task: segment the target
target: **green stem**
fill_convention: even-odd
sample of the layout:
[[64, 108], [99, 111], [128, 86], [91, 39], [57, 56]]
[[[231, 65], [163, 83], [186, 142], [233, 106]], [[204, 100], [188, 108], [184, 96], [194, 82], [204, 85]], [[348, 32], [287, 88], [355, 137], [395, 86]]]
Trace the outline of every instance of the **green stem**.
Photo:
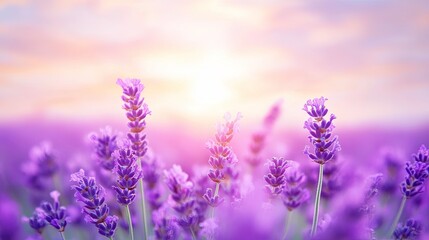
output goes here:
[[319, 167], [319, 173], [317, 189], [316, 193], [315, 202], [314, 212], [312, 225], [311, 232], [311, 236], [313, 236], [316, 234], [318, 225], [319, 209], [321, 193], [323, 181], [323, 164], [320, 164]]
[[392, 236], [393, 233], [396, 228], [401, 216], [404, 209], [405, 205], [407, 199], [406, 196], [403, 196], [400, 207], [393, 222], [387, 236], [389, 239], [391, 235]]
[[192, 239], [195, 240], [197, 239], [195, 233], [191, 227], [190, 230], [192, 235]]
[[[147, 218], [145, 198], [144, 187], [143, 180], [141, 177], [139, 180], [139, 184], [141, 199], [141, 208], [143, 220], [144, 230], [144, 239], [147, 240], [148, 238], [148, 233]], [[141, 160], [142, 159], [138, 158], [138, 165], [141, 171]]]
[[286, 239], [286, 238], [290, 224], [292, 213], [292, 211], [288, 211], [288, 212], [285, 223], [285, 229], [284, 234], [282, 238], [282, 239]]
[[113, 237], [112, 236], [108, 239], [113, 240]]
[[65, 232], [60, 232], [61, 236], [63, 240], [66, 240], [64, 233]]
[[126, 205], [127, 216], [128, 218], [129, 229], [129, 233], [131, 237], [131, 240], [134, 240], [133, 227], [132, 221], [131, 214], [130, 210], [129, 205]]
[[[220, 183], [216, 183], [215, 191], [214, 196], [214, 197], [218, 196], [219, 191]], [[211, 217], [212, 219], [214, 216], [214, 212], [215, 208], [213, 207], [212, 206]]]

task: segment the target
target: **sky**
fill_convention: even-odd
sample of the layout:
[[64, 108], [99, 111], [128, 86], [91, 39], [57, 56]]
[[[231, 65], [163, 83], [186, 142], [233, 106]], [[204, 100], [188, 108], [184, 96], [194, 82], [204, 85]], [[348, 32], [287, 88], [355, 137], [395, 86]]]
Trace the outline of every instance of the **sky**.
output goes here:
[[144, 1], [78, 0], [73, 1], [39, 0], [2, 0], [0, 4], [0, 110], [0, 124], [31, 118], [78, 121], [102, 119], [124, 119], [120, 100], [121, 90], [115, 83], [117, 78], [140, 78], [145, 85], [144, 96], [152, 111], [151, 121], [155, 124], [198, 124], [202, 122], [213, 124], [219, 121], [225, 112], [241, 112], [248, 123], [259, 122], [271, 105], [282, 98], [284, 126], [301, 128], [306, 116], [302, 108], [307, 99], [323, 96], [328, 97], [327, 107], [338, 116], [337, 124], [345, 126], [373, 125], [395, 127], [415, 127], [427, 124], [429, 119], [429, 65], [429, 4], [423, 1], [318, 1], [313, 3], [298, 1], [180, 1]]

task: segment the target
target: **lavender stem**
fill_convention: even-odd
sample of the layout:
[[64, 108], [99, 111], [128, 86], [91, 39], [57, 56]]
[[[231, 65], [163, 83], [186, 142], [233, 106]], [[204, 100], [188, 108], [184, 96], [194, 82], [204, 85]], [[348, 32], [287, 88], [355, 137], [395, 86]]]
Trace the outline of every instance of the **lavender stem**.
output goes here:
[[311, 236], [313, 236], [316, 234], [318, 223], [319, 209], [321, 193], [323, 180], [323, 164], [320, 164], [319, 167], [319, 173], [317, 189], [316, 194], [314, 211], [313, 220], [311, 231]]
[[[139, 184], [141, 199], [141, 204], [143, 221], [144, 229], [144, 239], [146, 240], [148, 239], [148, 235], [147, 218], [146, 209], [145, 198], [145, 194], [144, 189], [143, 180], [141, 177], [139, 180]], [[137, 161], [138, 163], [138, 165], [141, 169], [141, 161], [140, 156]]]
[[129, 231], [131, 238], [131, 240], [134, 240], [133, 227], [132, 221], [131, 214], [129, 207], [129, 205], [126, 205], [127, 217], [128, 217]]
[[400, 207], [395, 218], [393, 223], [392, 224], [387, 236], [389, 238], [393, 233], [397, 226], [401, 216], [404, 209], [407, 198], [406, 196], [403, 196]]
[[[213, 197], [214, 199], [217, 195], [218, 196], [219, 191], [220, 183], [217, 182], [216, 185], [215, 192]], [[212, 219], [214, 216], [214, 212], [215, 208], [213, 207], [212, 206], [211, 217]]]
[[66, 240], [64, 233], [65, 232], [60, 232], [61, 236], [63, 240]]
[[191, 226], [190, 230], [192, 235], [192, 239], [195, 240], [197, 240], [195, 233], [192, 228]]
[[285, 240], [287, 236], [288, 231], [290, 224], [290, 220], [291, 222], [292, 217], [291, 217], [293, 212], [292, 211], [288, 211], [288, 213], [286, 219], [285, 226], [285, 230], [284, 234], [282, 238], [283, 239]]

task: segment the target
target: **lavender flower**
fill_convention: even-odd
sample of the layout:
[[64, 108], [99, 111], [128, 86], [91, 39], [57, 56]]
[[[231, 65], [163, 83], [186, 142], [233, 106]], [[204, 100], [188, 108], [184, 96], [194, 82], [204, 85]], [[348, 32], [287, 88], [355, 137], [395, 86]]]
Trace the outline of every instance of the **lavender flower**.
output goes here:
[[102, 235], [110, 238], [114, 235], [117, 225], [118, 217], [109, 215], [109, 207], [106, 205], [104, 195], [104, 190], [101, 186], [96, 184], [95, 178], [85, 176], [85, 172], [81, 169], [80, 171], [75, 173], [71, 175], [71, 181], [75, 182], [76, 185], [71, 186], [75, 191], [75, 195], [76, 201], [84, 203], [83, 211], [86, 215], [85, 219], [89, 222], [93, 223], [98, 228], [98, 232]]
[[365, 214], [369, 215], [372, 214], [375, 207], [373, 204], [373, 199], [378, 195], [381, 182], [383, 178], [383, 174], [379, 173], [368, 177], [368, 178], [366, 182], [367, 187], [364, 193], [364, 198], [362, 206], [360, 210]]
[[100, 130], [100, 134], [92, 133], [89, 136], [94, 145], [94, 150], [97, 158], [103, 168], [110, 171], [114, 168], [115, 164], [115, 160], [112, 156], [112, 154], [117, 148], [117, 135], [112, 133], [112, 129], [109, 127]]
[[59, 167], [52, 149], [51, 143], [47, 142], [42, 142], [41, 144], [32, 148], [30, 152], [30, 161], [26, 162], [22, 167], [23, 172], [27, 175], [28, 181], [34, 188], [39, 189], [43, 189], [44, 187], [42, 180], [47, 179], [51, 177], [58, 171]]
[[285, 178], [285, 183], [282, 195], [283, 204], [286, 206], [289, 211], [291, 211], [297, 208], [304, 203], [309, 199], [309, 194], [308, 190], [304, 188], [306, 180], [304, 174], [299, 171], [297, 167], [292, 167], [286, 171]]
[[280, 115], [281, 105], [282, 101], [279, 101], [273, 105], [265, 117], [261, 129], [260, 129], [252, 134], [252, 140], [249, 147], [250, 151], [250, 156], [246, 158], [249, 164], [255, 168], [261, 164], [262, 160], [261, 153], [265, 145], [265, 141], [267, 136], [273, 127], [276, 121]]
[[[141, 94], [144, 88], [143, 84], [141, 83], [139, 79], [118, 79], [117, 84], [121, 86], [123, 90], [122, 99], [124, 103], [123, 108], [127, 111], [126, 115], [129, 121], [128, 123], [129, 131], [127, 135], [128, 139], [131, 141], [132, 145], [131, 147], [137, 157], [137, 164], [141, 170], [141, 157], [146, 156], [147, 148], [146, 134], [143, 132], [146, 126], [145, 117], [151, 113]], [[148, 239], [148, 229], [146, 215], [145, 197], [143, 180], [140, 177], [139, 186], [140, 186], [141, 204], [145, 239]]]
[[135, 152], [136, 156], [141, 157], [145, 155], [147, 148], [146, 134], [143, 132], [146, 126], [145, 117], [151, 113], [141, 94], [144, 88], [143, 84], [141, 83], [139, 79], [118, 79], [117, 84], [121, 86], [123, 90], [122, 100], [124, 101], [123, 108], [127, 111], [126, 115], [129, 121], [128, 125], [129, 129], [129, 133], [127, 135], [128, 139], [132, 142], [132, 148]]
[[289, 166], [289, 162], [288, 161], [283, 159], [284, 158], [279, 158], [273, 157], [268, 163], [269, 170], [268, 174], [264, 176], [265, 181], [269, 184], [265, 185], [269, 192], [272, 196], [276, 196], [282, 193], [285, 183], [285, 174], [286, 170]]
[[150, 205], [152, 210], [155, 210], [162, 206], [162, 202], [161, 197], [163, 192], [161, 187], [159, 183], [159, 180], [161, 176], [161, 171], [160, 173], [161, 166], [160, 162], [154, 154], [146, 154], [145, 159], [142, 163], [142, 169], [144, 177], [143, 180], [147, 189], [146, 194], [147, 199]]
[[424, 190], [424, 184], [427, 179], [429, 175], [429, 163], [425, 162], [427, 160], [429, 153], [424, 145], [422, 145], [419, 150], [417, 154], [413, 155], [413, 162], [409, 161], [406, 164], [405, 169], [407, 174], [404, 180], [401, 184], [401, 191], [403, 195], [401, 203], [399, 209], [393, 222], [390, 228], [388, 235], [390, 237], [393, 233], [398, 223], [405, 206], [406, 201], [411, 198], [423, 192]]
[[305, 111], [311, 116], [304, 124], [304, 128], [308, 130], [310, 134], [309, 138], [310, 142], [314, 147], [314, 152], [310, 152], [310, 147], [306, 146], [304, 152], [311, 159], [315, 162], [323, 165], [334, 157], [335, 153], [341, 149], [338, 140], [337, 136], [332, 137], [332, 132], [334, 128], [333, 121], [336, 117], [333, 113], [328, 120], [324, 119], [328, 112], [328, 110], [324, 104], [327, 98], [321, 97], [320, 99], [316, 98], [312, 100], [308, 100], [303, 109]]
[[414, 154], [413, 157], [415, 161], [416, 162], [429, 163], [429, 149], [427, 149], [425, 145], [421, 145], [420, 149], [418, 150], [417, 154]]
[[304, 128], [308, 130], [310, 134], [309, 139], [313, 146], [313, 150], [311, 153], [309, 145], [305, 147], [304, 152], [310, 159], [319, 164], [319, 175], [317, 188], [315, 202], [314, 214], [311, 232], [312, 237], [316, 233], [318, 220], [320, 199], [323, 183], [323, 166], [335, 156], [336, 152], [340, 151], [341, 148], [339, 144], [337, 136], [332, 137], [332, 132], [334, 128], [333, 121], [336, 117], [332, 113], [328, 121], [325, 118], [329, 110], [324, 105], [327, 99], [323, 97], [320, 98], [310, 99], [304, 106], [303, 110], [307, 112], [310, 117], [304, 124]]
[[136, 196], [136, 189], [138, 180], [141, 178], [142, 174], [137, 168], [136, 163], [136, 156], [132, 152], [130, 148], [124, 147], [116, 150], [113, 154], [117, 160], [116, 173], [118, 177], [116, 186], [113, 186], [116, 192], [117, 201], [123, 205], [127, 205], [131, 204], [134, 200]]
[[411, 219], [410, 219], [404, 224], [400, 224], [396, 229], [394, 232], [393, 236], [395, 240], [409, 240], [418, 239], [419, 236], [422, 229], [421, 225], [418, 221]]
[[59, 199], [60, 193], [57, 191], [52, 191], [50, 194], [54, 201], [54, 202], [53, 206], [51, 203], [46, 202], [42, 202], [41, 207], [42, 210], [46, 221], [60, 232], [64, 232], [65, 228], [67, 224], [66, 215], [66, 209], [64, 206], [60, 206]]
[[424, 145], [422, 145], [417, 154], [413, 155], [415, 162], [407, 162], [405, 169], [407, 174], [404, 181], [401, 184], [401, 190], [404, 196], [408, 198], [411, 198], [424, 191], [424, 184], [429, 175], [429, 163], [426, 162], [429, 155], [428, 151]]
[[156, 239], [167, 240], [177, 239], [177, 224], [174, 218], [168, 216], [167, 211], [168, 206], [164, 205], [152, 213], [152, 217], [154, 224], [154, 231], [156, 238]]
[[229, 144], [233, 137], [234, 133], [238, 131], [238, 122], [241, 117], [239, 112], [234, 120], [230, 114], [225, 114], [224, 118], [226, 123], [218, 125], [217, 131], [215, 135], [215, 140], [207, 142], [207, 147], [211, 154], [208, 161], [210, 166], [213, 167], [209, 171], [208, 176], [216, 185], [215, 189], [214, 194], [211, 199], [207, 194], [207, 199], [213, 203], [215, 197], [218, 196], [220, 184], [222, 181], [237, 179], [238, 173], [233, 169], [235, 165], [238, 161]]
[[196, 235], [198, 231], [199, 215], [198, 210], [196, 203], [195, 198], [192, 191], [193, 186], [192, 182], [188, 181], [188, 175], [182, 171], [181, 167], [177, 165], [173, 165], [173, 166], [169, 171], [165, 170], [164, 173], [167, 186], [171, 192], [170, 197], [170, 201], [173, 208], [179, 215], [178, 224], [185, 229], [189, 229], [192, 235]]
[[43, 210], [40, 208], [35, 208], [37, 209], [33, 212], [33, 216], [29, 218], [24, 218], [25, 221], [28, 221], [30, 227], [37, 231], [40, 235], [42, 233], [46, 225], [46, 222]]

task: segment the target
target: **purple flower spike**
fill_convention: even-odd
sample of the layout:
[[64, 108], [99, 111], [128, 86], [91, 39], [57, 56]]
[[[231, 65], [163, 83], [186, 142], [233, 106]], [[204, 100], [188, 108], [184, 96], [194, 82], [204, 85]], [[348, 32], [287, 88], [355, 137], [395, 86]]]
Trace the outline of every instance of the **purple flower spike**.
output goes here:
[[289, 166], [289, 165], [288, 161], [283, 159], [284, 158], [278, 158], [274, 157], [269, 161], [268, 165], [269, 169], [269, 173], [263, 177], [268, 184], [266, 186], [269, 191], [270, 195], [276, 196], [280, 194], [283, 190], [285, 183], [285, 174], [286, 170]]
[[424, 190], [424, 184], [429, 175], [428, 170], [428, 164], [420, 162], [416, 162], [412, 163], [407, 161], [405, 169], [407, 173], [407, 175], [404, 180], [401, 184], [401, 190], [404, 196], [408, 198], [414, 197], [416, 195], [423, 192]]
[[152, 217], [154, 224], [154, 231], [156, 238], [156, 239], [165, 240], [170, 240], [177, 239], [177, 224], [175, 220], [167, 215], [167, 211], [166, 208], [168, 208], [164, 205], [157, 210], [152, 213]]
[[204, 201], [205, 199], [208, 204], [208, 205], [212, 207], [216, 207], [220, 205], [224, 200], [224, 198], [220, 198], [219, 196], [214, 196], [214, 193], [212, 189], [211, 188], [207, 188], [205, 194], [203, 195]]
[[104, 190], [101, 186], [96, 184], [95, 178], [85, 176], [85, 172], [81, 169], [80, 171], [75, 173], [71, 175], [71, 181], [76, 183], [72, 187], [75, 191], [75, 195], [76, 201], [84, 203], [83, 211], [86, 215], [85, 219], [89, 222], [93, 223], [97, 227], [100, 234], [109, 238], [114, 235], [117, 225], [118, 218], [115, 216], [109, 216], [109, 209], [105, 202], [104, 194]]
[[53, 191], [50, 193], [51, 197], [55, 200], [53, 206], [52, 204], [47, 202], [43, 202], [41, 205], [45, 219], [49, 224], [55, 228], [60, 232], [64, 232], [65, 228], [67, 224], [66, 217], [66, 209], [64, 206], [60, 206], [59, 199], [60, 193], [57, 191]]
[[397, 240], [406, 240], [404, 239], [411, 240], [418, 239], [419, 236], [422, 229], [422, 228], [421, 224], [417, 221], [412, 219], [408, 219], [410, 220], [407, 220], [406, 224], [400, 224], [396, 229], [393, 235], [394, 239]]
[[137, 181], [141, 178], [142, 174], [137, 168], [136, 157], [129, 148], [122, 148], [112, 153], [117, 160], [116, 171], [118, 178], [117, 182], [117, 186], [113, 186], [116, 192], [117, 201], [121, 204], [128, 205], [134, 201], [136, 194]]
[[198, 226], [200, 219], [201, 214], [196, 200], [193, 194], [193, 186], [192, 182], [188, 181], [188, 175], [182, 171], [181, 167], [177, 165], [173, 165], [173, 167], [169, 171], [165, 170], [164, 173], [167, 186], [171, 192], [170, 199], [170, 203], [172, 207], [179, 215], [177, 222], [181, 227], [190, 231], [196, 234], [198, 233]]
[[427, 149], [425, 145], [422, 145], [417, 153], [413, 155], [415, 161], [417, 162], [428, 163], [429, 165], [429, 149]]
[[112, 156], [112, 154], [117, 148], [117, 135], [112, 133], [112, 129], [109, 127], [105, 127], [107, 128], [101, 129], [100, 134], [91, 133], [89, 137], [92, 142], [93, 142], [94, 146], [95, 153], [98, 160], [103, 168], [110, 171], [114, 168], [115, 164], [115, 160]]
[[143, 84], [141, 83], [139, 79], [118, 79], [117, 84], [121, 86], [123, 90], [122, 100], [124, 101], [123, 108], [127, 111], [126, 115], [129, 121], [128, 123], [129, 131], [127, 135], [128, 139], [132, 142], [132, 148], [137, 156], [140, 157], [144, 156], [147, 150], [146, 134], [143, 132], [146, 126], [145, 117], [151, 113], [141, 94], [144, 88]]
[[262, 151], [265, 146], [265, 141], [267, 137], [274, 125], [276, 121], [279, 117], [281, 112], [281, 107], [282, 101], [277, 101], [271, 108], [267, 114], [264, 119], [263, 124], [259, 130], [255, 131], [252, 135], [252, 140], [249, 147], [250, 151], [250, 156], [246, 158], [246, 159], [251, 166], [255, 168], [259, 166], [263, 159], [261, 156]]
[[305, 146], [304, 153], [311, 159], [315, 162], [323, 165], [334, 157], [335, 153], [341, 150], [340, 144], [339, 144], [337, 136], [332, 137], [332, 132], [334, 128], [333, 121], [336, 117], [332, 113], [328, 120], [324, 118], [327, 115], [328, 111], [324, 104], [327, 98], [322, 97], [318, 99], [308, 100], [303, 109], [305, 111], [309, 114], [311, 118], [306, 121], [303, 127], [308, 130], [310, 134], [309, 138], [310, 142], [314, 147], [314, 152], [311, 151], [309, 146]]
[[46, 223], [43, 210], [37, 207], [33, 214], [33, 216], [29, 218], [25, 218], [26, 222], [28, 220], [30, 227], [37, 231], [40, 235], [41, 234], [46, 225]]
[[294, 167], [287, 170], [285, 175], [285, 179], [286, 183], [282, 193], [282, 197], [283, 203], [289, 211], [291, 211], [297, 208], [308, 200], [310, 195], [307, 189], [304, 188], [306, 180], [304, 174], [299, 171], [296, 167]]

